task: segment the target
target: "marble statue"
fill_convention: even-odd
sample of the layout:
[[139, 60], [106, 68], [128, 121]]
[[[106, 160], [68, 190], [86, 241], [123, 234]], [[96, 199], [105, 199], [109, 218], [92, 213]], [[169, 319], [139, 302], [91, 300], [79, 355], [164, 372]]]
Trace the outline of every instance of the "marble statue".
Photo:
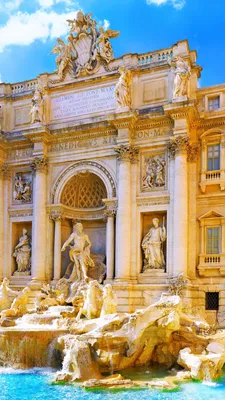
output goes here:
[[11, 306], [12, 301], [10, 297], [11, 296], [15, 297], [16, 296], [18, 295], [18, 292], [14, 291], [9, 288], [9, 280], [8, 278], [4, 278], [0, 287], [0, 312], [4, 310], [9, 309]]
[[27, 231], [28, 230], [24, 229], [22, 231], [22, 235], [19, 240], [19, 242], [16, 246], [13, 255], [16, 259], [17, 267], [17, 269], [16, 273], [24, 273], [22, 274], [30, 275], [31, 267], [31, 241], [28, 235], [27, 236]]
[[171, 64], [173, 68], [172, 69], [174, 73], [175, 77], [174, 76], [173, 93], [173, 98], [177, 98], [182, 97], [187, 95], [187, 90], [188, 92], [187, 85], [188, 81], [190, 78], [191, 74], [191, 70], [189, 65], [187, 61], [185, 61], [182, 57], [178, 56], [172, 60]]
[[20, 201], [25, 203], [30, 202], [32, 197], [31, 182], [27, 180], [23, 174], [16, 174], [15, 178], [14, 185], [13, 197], [14, 201]]
[[114, 58], [112, 48], [109, 39], [115, 38], [119, 35], [119, 31], [114, 31], [110, 29], [104, 31], [103, 27], [101, 26], [97, 29], [97, 22], [92, 18], [92, 14], [85, 14], [80, 10], [78, 10], [75, 20], [67, 20], [70, 28], [70, 34], [67, 39], [68, 41], [68, 45], [60, 38], [57, 39], [58, 44], [55, 45], [52, 51], [53, 54], [58, 54], [56, 61], [57, 67], [58, 81], [62, 81], [65, 77], [67, 73], [73, 78], [83, 75], [91, 74], [98, 70], [101, 65], [106, 65]]
[[1, 312], [1, 317], [19, 317], [27, 313], [28, 309], [27, 311], [28, 297], [29, 297], [30, 289], [29, 287], [25, 287], [21, 292], [19, 292], [18, 296], [14, 299], [10, 308]]
[[115, 314], [117, 311], [117, 300], [112, 288], [112, 285], [110, 284], [106, 284], [103, 288], [103, 303], [101, 313], [101, 315], [99, 316], [103, 317], [104, 315], [111, 314]]
[[76, 223], [73, 228], [73, 233], [69, 237], [67, 241], [63, 245], [61, 251], [63, 252], [70, 244], [70, 249], [69, 253], [70, 259], [74, 264], [73, 270], [70, 276], [70, 280], [71, 282], [76, 280], [81, 281], [79, 280], [84, 280], [88, 281], [89, 279], [87, 274], [89, 267], [95, 267], [94, 263], [90, 256], [91, 243], [89, 237], [83, 231], [83, 225], [80, 223]]
[[132, 85], [131, 73], [128, 69], [127, 71], [124, 66], [123, 66], [119, 68], [120, 76], [115, 88], [115, 97], [119, 108], [127, 107], [131, 107], [131, 83]]
[[111, 38], [115, 38], [119, 35], [119, 31], [114, 31], [110, 29], [104, 31], [104, 29], [101, 25], [99, 28], [99, 34], [96, 41], [94, 55], [93, 54], [93, 59], [95, 59], [97, 54], [107, 63], [109, 63], [114, 58], [113, 51], [111, 44], [109, 40]]
[[58, 38], [57, 40], [58, 44], [54, 46], [54, 47], [51, 52], [54, 54], [58, 54], [57, 58], [56, 56], [56, 61], [59, 81], [63, 80], [67, 72], [71, 75], [73, 75], [73, 58], [72, 51], [73, 53], [72, 42], [72, 37], [70, 34], [67, 39], [68, 40], [68, 44], [65, 43], [62, 39]]
[[151, 189], [160, 188], [165, 186], [165, 169], [166, 163], [164, 157], [156, 156], [154, 157], [146, 157], [145, 159], [143, 171], [142, 187], [147, 190]]
[[82, 308], [80, 310], [77, 316], [76, 320], [79, 321], [80, 317], [83, 315], [88, 319], [99, 318], [100, 316], [102, 306], [103, 302], [102, 293], [102, 289], [100, 285], [97, 281], [93, 280], [88, 283], [87, 290], [83, 292], [84, 300], [84, 304]]
[[36, 122], [40, 122], [44, 124], [45, 124], [44, 104], [44, 92], [43, 88], [39, 85], [37, 85], [32, 100], [31, 108], [30, 112], [31, 118], [31, 124], [35, 123]]
[[164, 219], [163, 221], [163, 225], [161, 228], [159, 225], [159, 218], [153, 218], [153, 226], [145, 236], [142, 242], [142, 247], [145, 255], [144, 268], [144, 272], [148, 269], [163, 269], [165, 266], [165, 260], [162, 247], [163, 242], [166, 240], [166, 229], [164, 225]]

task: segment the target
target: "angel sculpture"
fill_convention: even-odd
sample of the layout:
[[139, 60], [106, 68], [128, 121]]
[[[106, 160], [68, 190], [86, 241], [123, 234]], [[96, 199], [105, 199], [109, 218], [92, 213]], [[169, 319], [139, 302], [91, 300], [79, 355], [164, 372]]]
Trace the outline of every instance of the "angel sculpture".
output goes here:
[[96, 41], [95, 45], [95, 49], [93, 57], [94, 59], [98, 53], [102, 58], [102, 59], [108, 63], [114, 58], [113, 52], [111, 44], [109, 40], [111, 38], [115, 38], [119, 36], [120, 32], [109, 29], [105, 31], [104, 30], [104, 29], [101, 25], [99, 28], [99, 35]]
[[73, 52], [75, 52], [75, 48], [73, 46], [73, 41], [74, 37], [71, 33], [68, 37], [68, 44], [64, 44], [66, 43], [62, 40], [63, 39], [57, 38], [58, 45], [56, 44], [52, 50], [51, 53], [55, 54], [59, 53], [59, 54], [56, 58], [56, 62], [58, 69], [58, 76], [59, 80], [63, 80], [66, 71], [67, 71], [71, 74], [73, 74], [73, 61], [74, 57], [73, 56]]

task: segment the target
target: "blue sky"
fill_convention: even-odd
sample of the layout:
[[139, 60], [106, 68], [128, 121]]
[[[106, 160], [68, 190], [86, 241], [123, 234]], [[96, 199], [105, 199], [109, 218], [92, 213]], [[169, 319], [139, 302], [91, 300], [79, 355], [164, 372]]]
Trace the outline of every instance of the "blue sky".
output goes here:
[[93, 12], [93, 17], [102, 24], [109, 22], [112, 29], [120, 30], [121, 34], [118, 38], [112, 40], [114, 51], [116, 57], [126, 53], [141, 53], [168, 47], [182, 39], [188, 39], [191, 49], [196, 49], [198, 53], [198, 63], [204, 68], [200, 83], [202, 87], [225, 82], [225, 0], [90, 0], [0, 0], [0, 73], [2, 81], [12, 83], [34, 78], [39, 74], [45, 72], [51, 72], [55, 70], [55, 56], [49, 53], [56, 42], [56, 38], [65, 36], [67, 32], [66, 18], [74, 18], [75, 12], [80, 8], [85, 12]]

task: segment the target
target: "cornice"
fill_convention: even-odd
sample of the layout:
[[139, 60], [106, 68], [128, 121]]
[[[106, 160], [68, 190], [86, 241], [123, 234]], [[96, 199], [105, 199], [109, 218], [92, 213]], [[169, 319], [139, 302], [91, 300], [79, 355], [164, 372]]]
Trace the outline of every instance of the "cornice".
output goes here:
[[182, 119], [186, 119], [188, 122], [190, 124], [199, 117], [199, 113], [196, 105], [196, 101], [194, 100], [186, 100], [188, 101], [180, 102], [176, 102], [167, 104], [164, 108], [165, 115], [173, 120]]
[[47, 144], [51, 141], [52, 137], [52, 135], [50, 131], [47, 127], [39, 126], [38, 127], [31, 129], [28, 130], [23, 132], [23, 135], [33, 143], [43, 142]]

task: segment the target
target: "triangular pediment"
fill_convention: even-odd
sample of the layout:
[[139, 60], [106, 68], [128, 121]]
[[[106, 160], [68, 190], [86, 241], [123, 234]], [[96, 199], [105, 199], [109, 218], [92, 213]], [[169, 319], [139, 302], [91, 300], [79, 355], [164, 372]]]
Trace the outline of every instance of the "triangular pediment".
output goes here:
[[198, 220], [201, 220], [211, 218], [224, 218], [224, 215], [221, 214], [215, 211], [210, 211], [206, 213], [205, 214], [198, 218]]

